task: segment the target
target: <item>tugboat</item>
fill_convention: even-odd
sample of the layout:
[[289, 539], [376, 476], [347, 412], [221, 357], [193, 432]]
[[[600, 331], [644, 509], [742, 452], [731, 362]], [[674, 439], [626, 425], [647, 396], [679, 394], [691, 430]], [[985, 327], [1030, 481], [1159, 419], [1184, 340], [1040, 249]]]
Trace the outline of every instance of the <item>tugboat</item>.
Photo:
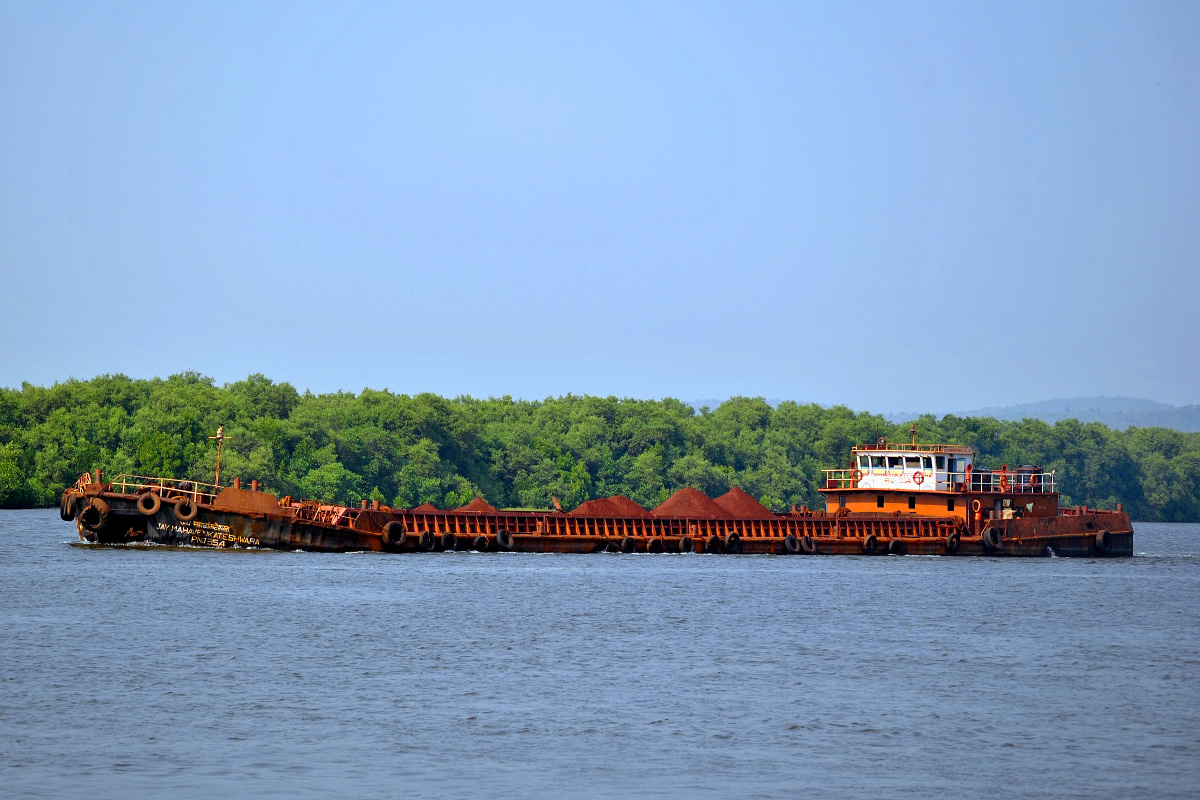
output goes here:
[[100, 470], [84, 474], [61, 496], [61, 519], [75, 522], [81, 542], [111, 545], [144, 543], [209, 548], [259, 548], [334, 552], [357, 551], [418, 552], [453, 550], [532, 552], [650, 552], [806, 555], [1132, 556], [1133, 526], [1119, 503], [1116, 509], [1060, 508], [1054, 473], [1032, 465], [994, 470], [976, 466], [974, 450], [963, 446], [917, 444], [914, 427], [912, 444], [891, 444], [884, 439], [852, 448], [852, 467], [823, 471], [824, 511], [793, 507], [785, 513], [771, 512], [738, 488], [714, 500], [691, 488], [682, 489], [656, 508], [647, 510], [625, 497], [593, 499], [571, 512], [555, 511], [500, 510], [479, 498], [458, 509], [444, 510], [428, 505], [402, 510], [363, 500], [358, 507], [276, 496], [260, 489], [257, 481], [220, 486], [219, 457], [222, 433], [217, 431], [218, 467], [214, 484], [122, 474], [106, 483]]
[[[917, 444], [914, 427], [912, 443], [894, 444], [881, 437], [876, 443], [852, 448], [850, 468], [824, 470], [824, 486], [820, 489], [829, 512], [870, 527], [871, 521], [937, 517], [955, 519], [957, 537], [944, 548], [948, 554], [994, 555], [1133, 556], [1133, 528], [1120, 503], [1114, 512], [1087, 508], [1060, 508], [1054, 473], [1033, 465], [995, 470], [976, 466], [974, 450], [960, 445]], [[887, 542], [890, 551], [908, 550], [902, 535]], [[884, 540], [882, 534], [876, 534], [876, 546]]]

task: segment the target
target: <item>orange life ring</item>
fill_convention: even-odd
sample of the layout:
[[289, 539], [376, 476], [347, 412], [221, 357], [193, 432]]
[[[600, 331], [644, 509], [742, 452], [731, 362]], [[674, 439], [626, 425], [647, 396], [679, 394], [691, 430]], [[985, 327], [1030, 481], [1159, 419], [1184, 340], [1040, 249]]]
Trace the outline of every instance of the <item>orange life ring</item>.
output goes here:
[[971, 502], [971, 510], [974, 512], [979, 512], [981, 509], [981, 503], [979, 499], [973, 499]]
[[919, 486], [924, 482], [924, 476], [922, 472], [918, 472], [913, 475], [913, 481]]
[[863, 475], [861, 469], [855, 469], [853, 475], [853, 479], [855, 483], [862, 481]]

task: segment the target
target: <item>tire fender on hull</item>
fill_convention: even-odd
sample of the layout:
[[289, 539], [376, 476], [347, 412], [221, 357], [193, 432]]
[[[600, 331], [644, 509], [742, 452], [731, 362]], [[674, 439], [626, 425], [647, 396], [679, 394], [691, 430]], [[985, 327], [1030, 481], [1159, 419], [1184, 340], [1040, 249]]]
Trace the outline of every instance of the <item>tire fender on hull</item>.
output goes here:
[[80, 510], [79, 520], [83, 527], [90, 532], [99, 533], [107, 527], [110, 513], [110, 506], [102, 498], [93, 498]]
[[60, 502], [60, 518], [64, 521], [70, 521], [75, 518], [76, 508], [76, 496], [68, 490], [63, 492]]
[[1003, 535], [1000, 529], [988, 526], [982, 533], [983, 544], [986, 550], [991, 551], [997, 551], [1002, 547]]
[[957, 552], [961, 545], [961, 535], [957, 530], [948, 535], [945, 546], [947, 554], [953, 554]]
[[407, 532], [403, 523], [399, 521], [394, 520], [389, 522], [384, 526], [381, 537], [385, 547], [394, 548], [399, 548], [405, 543], [407, 536]]
[[145, 516], [153, 516], [158, 513], [162, 504], [161, 498], [157, 493], [149, 492], [140, 496], [137, 502], [137, 508], [140, 513]]
[[174, 503], [173, 510], [174, 515], [180, 522], [190, 522], [196, 518], [198, 511], [196, 506], [191, 499], [185, 497], [179, 499]]

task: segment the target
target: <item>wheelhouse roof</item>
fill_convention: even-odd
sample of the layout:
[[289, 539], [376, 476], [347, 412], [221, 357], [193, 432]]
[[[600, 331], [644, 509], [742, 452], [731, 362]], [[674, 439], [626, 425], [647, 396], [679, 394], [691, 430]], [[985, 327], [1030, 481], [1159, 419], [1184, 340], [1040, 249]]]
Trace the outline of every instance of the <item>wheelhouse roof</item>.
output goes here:
[[922, 444], [882, 442], [858, 445], [852, 448], [852, 453], [869, 452], [907, 452], [938, 453], [960, 455], [974, 455], [974, 449], [967, 446], [943, 444]]

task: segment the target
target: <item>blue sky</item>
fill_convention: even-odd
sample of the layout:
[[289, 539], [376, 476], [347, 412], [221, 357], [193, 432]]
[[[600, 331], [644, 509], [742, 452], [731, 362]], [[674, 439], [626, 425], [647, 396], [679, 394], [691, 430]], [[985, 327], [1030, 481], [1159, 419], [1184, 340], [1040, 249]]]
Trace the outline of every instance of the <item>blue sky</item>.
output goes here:
[[142, 378], [194, 369], [225, 383], [258, 371], [301, 388], [542, 397], [570, 392], [692, 399], [756, 394], [864, 408], [944, 411], [1072, 396], [1129, 394], [1178, 404], [1200, 402], [1195, 314], [1200, 287], [1200, 6], [1195, 3], [920, 4], [692, 3], [337, 3], [2, 3], [0, 11], [0, 279], [0, 386], [119, 372]]

